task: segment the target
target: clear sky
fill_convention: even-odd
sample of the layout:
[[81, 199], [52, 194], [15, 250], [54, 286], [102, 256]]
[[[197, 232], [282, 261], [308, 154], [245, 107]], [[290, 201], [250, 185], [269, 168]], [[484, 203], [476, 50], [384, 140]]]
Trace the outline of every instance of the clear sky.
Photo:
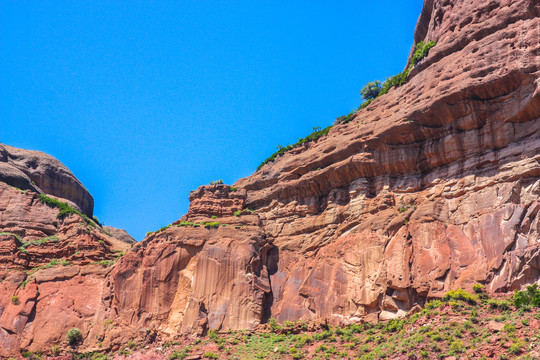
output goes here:
[[259, 164], [276, 150], [277, 145], [288, 145], [309, 134], [314, 126], [327, 127], [339, 116], [349, 113], [361, 103], [359, 91], [367, 81], [386, 78], [403, 70], [413, 39], [413, 31], [422, 6], [423, 0], [331, 1], [203, 1], [43, 1], [1, 0], [0, 8], [0, 143], [49, 153], [65, 164], [94, 196], [95, 213], [105, 224], [126, 229], [139, 241], [146, 233], [171, 223], [187, 212], [189, 191], [213, 180], [222, 179], [229, 184], [254, 172]]

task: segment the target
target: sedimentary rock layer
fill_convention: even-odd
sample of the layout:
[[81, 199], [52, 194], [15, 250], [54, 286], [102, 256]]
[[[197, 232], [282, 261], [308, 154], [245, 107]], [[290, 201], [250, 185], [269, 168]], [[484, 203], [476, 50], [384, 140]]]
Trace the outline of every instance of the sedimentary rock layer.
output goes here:
[[391, 318], [400, 315], [429, 298], [440, 296], [450, 289], [460, 287], [470, 288], [474, 282], [486, 283], [491, 291], [510, 290], [538, 280], [540, 275], [539, 259], [540, 131], [540, 4], [536, 1], [435, 1], [426, 1], [415, 34], [415, 41], [437, 41], [427, 57], [412, 70], [406, 84], [373, 101], [366, 109], [359, 111], [351, 123], [334, 126], [327, 136], [285, 154], [234, 185], [247, 190], [246, 206], [256, 208], [265, 229], [277, 248], [268, 255], [277, 263], [276, 270], [270, 277], [273, 298], [272, 315], [279, 319], [326, 319], [337, 322], [366, 318]]
[[[404, 86], [392, 89], [358, 112], [350, 123], [335, 125], [327, 135], [287, 152], [232, 187], [221, 185], [202, 186], [190, 194], [190, 210], [180, 220], [147, 236], [110, 267], [120, 246], [98, 228], [89, 229], [77, 214], [60, 221], [56, 211], [39, 202], [37, 195], [49, 182], [33, 180], [32, 161], [16, 166], [26, 157], [6, 146], [0, 156], [4, 181], [27, 192], [0, 183], [0, 230], [15, 233], [0, 236], [0, 265], [4, 266], [0, 295], [0, 357], [22, 349], [43, 350], [56, 343], [65, 346], [65, 330], [76, 325], [85, 336], [80, 350], [117, 348], [129, 340], [169, 339], [181, 333], [202, 333], [206, 330], [252, 328], [272, 317], [281, 321], [298, 319], [336, 323], [383, 320], [398, 317], [455, 287], [469, 289], [480, 282], [491, 292], [509, 291], [540, 280], [540, 4], [534, 0], [494, 1], [426, 0], [414, 36], [415, 41], [437, 41], [427, 56], [412, 69]], [[86, 192], [64, 179], [69, 189], [55, 193], [85, 208]], [[58, 242], [27, 246], [26, 254], [19, 249], [24, 242], [55, 235]], [[43, 267], [43, 259], [62, 257], [74, 265]], [[60, 307], [69, 315], [58, 326]], [[30, 280], [21, 269], [36, 271]]]

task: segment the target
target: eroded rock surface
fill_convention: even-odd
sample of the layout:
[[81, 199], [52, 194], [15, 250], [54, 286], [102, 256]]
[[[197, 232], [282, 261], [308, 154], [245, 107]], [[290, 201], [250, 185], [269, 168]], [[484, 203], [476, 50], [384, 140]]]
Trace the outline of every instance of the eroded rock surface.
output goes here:
[[538, 200], [540, 193], [540, 4], [536, 1], [434, 1], [426, 1], [415, 34], [415, 42], [436, 40], [437, 44], [411, 72], [406, 85], [391, 90], [358, 113], [352, 122], [335, 126], [327, 136], [287, 153], [249, 177], [238, 181], [236, 186], [247, 190], [246, 206], [256, 208], [266, 230], [279, 251], [277, 271], [270, 277], [274, 298], [271, 314], [280, 320], [324, 318], [334, 322], [347, 322], [361, 318], [387, 319], [402, 315], [414, 306], [454, 288], [469, 288], [476, 282], [486, 283], [490, 291], [507, 291], [540, 279]]
[[117, 228], [110, 226], [103, 226], [103, 229], [113, 237], [124, 242], [128, 244], [134, 244], [137, 242], [126, 230]]
[[[203, 186], [192, 194], [193, 202], [187, 215], [167, 228], [149, 235], [145, 240], [138, 244], [119, 261], [111, 274], [112, 291], [114, 295], [113, 306], [117, 315], [113, 324], [115, 329], [108, 332], [103, 345], [117, 348], [126, 338], [126, 332], [133, 338], [141, 335], [138, 329], [144, 329], [168, 336], [174, 336], [181, 333], [203, 334], [209, 329], [236, 329], [253, 328], [264, 320], [271, 301], [267, 253], [273, 247], [267, 240], [258, 216], [251, 214], [233, 215], [245, 199], [245, 192], [231, 192], [228, 185]], [[227, 215], [217, 218], [216, 213]]]
[[6, 145], [0, 144], [0, 181], [24, 190], [29, 190], [40, 193], [44, 193], [67, 200], [72, 203], [88, 216], [92, 217], [94, 202], [91, 195], [71, 172], [59, 161], [53, 157], [42, 152], [21, 149]]
[[[147, 341], [170, 339], [181, 333], [201, 334], [210, 329], [252, 328], [272, 317], [281, 321], [301, 319], [345, 324], [356, 321], [377, 321], [399, 317], [454, 288], [469, 289], [479, 281], [492, 293], [513, 290], [540, 280], [540, 4], [533, 0], [496, 1], [426, 0], [414, 36], [415, 42], [437, 40], [437, 44], [411, 72], [406, 84], [380, 97], [358, 113], [350, 123], [333, 126], [328, 135], [285, 154], [231, 187], [224, 185], [203, 186], [190, 194], [190, 211], [170, 226], [150, 234], [134, 247], [108, 236], [98, 227], [90, 227], [76, 214], [60, 221], [57, 211], [39, 202], [37, 193], [47, 192], [21, 153], [4, 146], [0, 150], [0, 170], [4, 183], [0, 185], [0, 263], [0, 356], [16, 353], [19, 349], [46, 350], [54, 343], [66, 347], [65, 332], [72, 327], [81, 328], [84, 338], [79, 350], [118, 349], [129, 340]], [[83, 207], [85, 202], [66, 190], [59, 196]], [[49, 265], [52, 258], [70, 262], [70, 266]], [[40, 244], [25, 244], [53, 236], [57, 239]], [[122, 249], [127, 253], [112, 266]], [[65, 319], [56, 315], [65, 311]]]

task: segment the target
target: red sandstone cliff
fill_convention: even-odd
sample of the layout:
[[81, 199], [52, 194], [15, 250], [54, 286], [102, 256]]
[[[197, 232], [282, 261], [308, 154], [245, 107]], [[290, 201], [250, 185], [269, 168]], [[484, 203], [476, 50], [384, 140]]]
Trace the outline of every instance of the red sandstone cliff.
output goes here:
[[69, 171], [55, 159], [42, 153], [28, 151], [5, 146], [0, 148], [9, 150], [3, 153], [8, 162], [3, 165], [0, 186], [0, 358], [19, 353], [19, 349], [37, 349], [50, 350], [51, 344], [61, 344], [65, 339], [66, 331], [77, 325], [86, 331], [86, 325], [101, 313], [106, 302], [104, 291], [110, 266], [130, 245], [108, 235], [94, 222], [77, 214], [72, 214], [58, 219], [59, 209], [49, 206], [40, 200], [39, 196], [45, 189], [58, 198], [80, 208], [91, 215], [93, 208], [92, 197]]
[[[56, 267], [36, 271], [34, 282], [21, 289], [22, 273], [9, 272], [0, 286], [0, 341], [5, 354], [16, 352], [18, 348], [45, 349], [63, 341], [67, 327], [78, 326], [86, 336], [81, 348], [116, 348], [129, 339], [166, 338], [185, 332], [202, 332], [209, 328], [222, 329], [251, 328], [273, 316], [281, 321], [291, 319], [322, 320], [337, 323], [394, 318], [453, 288], [469, 288], [476, 282], [484, 283], [491, 292], [511, 290], [540, 280], [540, 4], [533, 0], [496, 1], [426, 0], [414, 36], [415, 41], [437, 41], [430, 54], [412, 69], [406, 84], [380, 97], [358, 112], [352, 122], [333, 126], [328, 135], [284, 154], [236, 184], [237, 192], [224, 185], [203, 186], [190, 195], [191, 205], [188, 214], [171, 226], [150, 235], [109, 268], [82, 263], [68, 270]], [[54, 225], [55, 215], [35, 202], [35, 195], [29, 192], [21, 198], [29, 212], [25, 214], [44, 229], [53, 226], [61, 234], [76, 230], [90, 255], [95, 250], [105, 257], [115, 250], [99, 248], [100, 231], [83, 235], [75, 218]], [[7, 237], [1, 243], [6, 250], [2, 261], [14, 269], [22, 260], [13, 256], [17, 238]], [[70, 315], [56, 330], [47, 325], [57, 309], [56, 300], [65, 302]], [[22, 300], [19, 309], [9, 304], [9, 297], [18, 292]], [[16, 327], [15, 315], [26, 319], [24, 327]], [[5, 186], [10, 198], [18, 195], [15, 189]], [[21, 217], [15, 210], [9, 219]], [[79, 293], [86, 294], [83, 307]], [[46, 327], [48, 335], [35, 330]]]

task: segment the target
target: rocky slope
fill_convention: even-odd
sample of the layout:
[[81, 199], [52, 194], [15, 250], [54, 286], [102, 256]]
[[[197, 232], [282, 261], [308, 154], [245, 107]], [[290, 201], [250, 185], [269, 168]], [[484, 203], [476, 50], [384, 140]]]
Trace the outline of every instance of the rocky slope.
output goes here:
[[50, 349], [50, 345], [64, 341], [66, 331], [73, 327], [89, 321], [98, 315], [97, 311], [103, 306], [103, 291], [106, 287], [106, 275], [123, 251], [127, 251], [131, 245], [108, 235], [94, 221], [72, 208], [75, 213], [59, 217], [60, 210], [43, 202], [44, 189], [51, 192], [44, 198], [54, 202], [53, 196], [91, 214], [93, 209], [92, 197], [69, 171], [55, 159], [42, 153], [28, 151], [2, 145], [5, 162], [1, 170], [0, 195], [0, 358], [19, 353], [19, 349], [33, 348]]
[[[335, 125], [327, 135], [285, 153], [233, 187], [223, 185], [202, 186], [190, 195], [190, 212], [175, 223], [149, 235], [110, 268], [93, 263], [114, 258], [116, 246], [104, 232], [85, 223], [77, 214], [59, 221], [57, 211], [37, 201], [45, 182], [32, 181], [33, 171], [11, 165], [3, 179], [27, 192], [2, 184], [0, 198], [5, 209], [1, 214], [0, 227], [24, 237], [23, 241], [57, 234], [58, 242], [30, 246], [27, 254], [16, 253], [22, 242], [12, 235], [2, 236], [0, 260], [6, 270], [0, 290], [0, 356], [24, 350], [47, 350], [53, 343], [67, 348], [65, 333], [70, 327], [79, 327], [84, 335], [79, 350], [118, 349], [130, 340], [145, 341], [171, 338], [180, 333], [202, 334], [209, 329], [251, 329], [271, 318], [346, 324], [362, 320], [373, 322], [402, 316], [454, 288], [470, 289], [474, 283], [482, 283], [490, 293], [513, 290], [540, 280], [540, 4], [534, 0], [426, 0], [414, 36], [415, 41], [437, 41], [427, 57], [413, 68], [404, 86], [392, 89], [358, 112], [350, 123]], [[30, 269], [53, 257], [73, 262], [74, 266], [37, 269], [30, 282], [20, 269]], [[71, 201], [88, 214], [83, 202], [69, 191], [51, 194]], [[9, 301], [14, 293], [20, 300], [19, 306]], [[61, 321], [55, 317], [61, 308], [66, 315]]]
[[[488, 298], [485, 293], [475, 294], [463, 294], [470, 300], [447, 299], [443, 301], [431, 301], [421, 310], [404, 318], [377, 324], [352, 324], [346, 327], [330, 327], [325, 324], [298, 321], [281, 324], [272, 321], [254, 330], [211, 332], [206, 336], [194, 338], [179, 336], [172, 341], [166, 342], [156, 340], [150, 343], [131, 342], [117, 353], [107, 353], [109, 359], [151, 360], [180, 359], [291, 359], [358, 359], [362, 360], [379, 359], [404, 360], [423, 359], [536, 359], [540, 358], [540, 340], [537, 335], [540, 328], [540, 313], [535, 309], [515, 308], [512, 297], [497, 295], [497, 298]], [[104, 353], [100, 351], [86, 357], [94, 360]]]

